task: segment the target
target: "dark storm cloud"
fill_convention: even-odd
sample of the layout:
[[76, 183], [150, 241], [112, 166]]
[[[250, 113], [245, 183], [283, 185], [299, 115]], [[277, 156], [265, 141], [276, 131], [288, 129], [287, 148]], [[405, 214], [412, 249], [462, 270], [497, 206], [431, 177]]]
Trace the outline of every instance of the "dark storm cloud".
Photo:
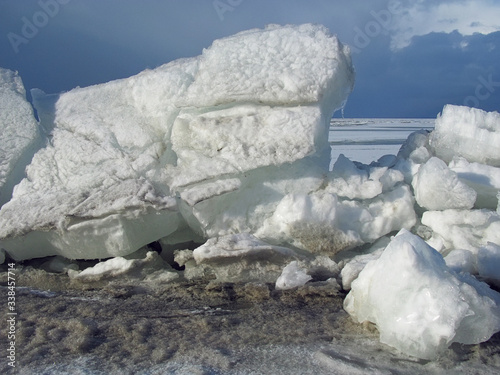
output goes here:
[[[0, 0], [0, 66], [19, 71], [28, 90], [36, 87], [48, 92], [58, 92], [129, 76], [178, 58], [198, 55], [216, 39], [250, 28], [262, 27], [270, 23], [286, 24], [311, 22], [324, 24], [345, 43], [353, 46], [353, 59], [357, 73], [356, 86], [346, 108], [346, 115], [353, 117], [434, 117], [446, 103], [475, 105], [489, 110], [498, 109], [500, 89], [495, 85], [500, 79], [498, 64], [499, 33], [465, 35], [469, 29], [479, 28], [486, 23], [491, 27], [498, 5], [490, 0], [475, 1], [473, 5], [487, 16], [480, 18], [474, 13], [469, 19], [460, 12], [460, 5], [469, 6], [471, 1], [447, 1], [439, 3], [419, 0], [334, 1], [328, 0], [164, 0], [26, 0], [20, 1]], [[416, 29], [413, 34], [401, 29], [405, 22], [416, 22], [423, 17], [437, 21]], [[460, 32], [432, 33], [456, 25]], [[395, 48], [395, 40], [405, 48]]]

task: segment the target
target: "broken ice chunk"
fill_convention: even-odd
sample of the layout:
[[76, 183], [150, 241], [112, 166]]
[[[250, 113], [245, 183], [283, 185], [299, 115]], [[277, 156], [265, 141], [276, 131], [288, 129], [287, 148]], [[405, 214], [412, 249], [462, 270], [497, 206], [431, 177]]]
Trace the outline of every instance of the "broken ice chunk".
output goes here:
[[0, 207], [11, 199], [12, 191], [14, 186], [21, 181], [24, 176], [25, 167], [29, 164], [36, 150], [41, 144], [41, 136], [39, 131], [37, 122], [34, 117], [33, 110], [31, 106], [26, 99], [26, 94], [22, 81], [17, 72], [0, 68]]
[[466, 158], [470, 162], [476, 162], [493, 166], [500, 167], [500, 153], [499, 149], [500, 141], [500, 113], [496, 112], [486, 112], [479, 109], [462, 106], [446, 105], [443, 109], [442, 114], [436, 118], [435, 129], [431, 134], [429, 142], [436, 156], [442, 159], [446, 162], [450, 162], [454, 157], [459, 156]]
[[475, 252], [481, 247], [486, 245], [489, 241], [500, 245], [500, 215], [493, 211], [483, 209], [481, 210], [455, 210], [452, 209], [443, 211], [428, 211], [424, 213], [421, 220], [423, 224], [429, 227], [433, 230], [433, 238], [442, 241], [446, 250], [461, 249], [469, 250]]
[[328, 176], [328, 184], [325, 188], [325, 191], [339, 196], [351, 199], [371, 199], [389, 190], [393, 189], [396, 184], [403, 181], [404, 175], [399, 171], [385, 167], [372, 167], [360, 168], [341, 153]]
[[459, 179], [475, 190], [477, 194], [477, 197], [475, 205], [476, 208], [481, 208], [496, 209], [499, 203], [497, 195], [500, 189], [500, 168], [490, 166], [478, 163], [469, 163], [465, 158], [454, 158], [448, 167], [457, 174]]
[[95, 266], [87, 268], [80, 272], [73, 270], [68, 270], [68, 275], [72, 279], [84, 282], [94, 282], [107, 279], [120, 277], [126, 279], [152, 281], [171, 281], [178, 278], [178, 274], [171, 269], [162, 259], [157, 252], [150, 251], [143, 255], [140, 259], [128, 259], [124, 257], [116, 257], [96, 264]]
[[429, 210], [462, 209], [469, 209], [473, 207], [477, 194], [473, 189], [460, 180], [455, 172], [450, 170], [444, 162], [438, 158], [432, 157], [424, 164], [420, 168], [412, 183], [414, 188], [416, 201], [420, 206]]
[[447, 267], [441, 255], [429, 246], [420, 238], [403, 229], [390, 243], [378, 260], [370, 262], [352, 284], [352, 288], [345, 300], [344, 306], [348, 313], [358, 322], [369, 321], [375, 323], [380, 333], [381, 342], [394, 347], [401, 351], [416, 357], [426, 359], [434, 359], [444, 352], [448, 346], [455, 342], [467, 344], [476, 344], [487, 340], [500, 329], [500, 294], [491, 290], [488, 286], [465, 274], [457, 274]]
[[500, 286], [500, 245], [491, 242], [487, 242], [486, 246], [480, 248], [477, 255], [477, 267], [479, 276], [483, 279], [490, 283]]
[[[214, 274], [218, 281], [225, 282], [275, 282], [282, 270], [284, 266], [293, 260], [301, 258], [302, 257], [289, 248], [270, 245], [250, 234], [243, 233], [214, 238], [211, 238], [203, 245], [197, 248], [193, 252], [193, 256], [196, 263], [204, 269], [204, 273]], [[190, 273], [199, 274], [191, 270], [186, 270]]]
[[416, 217], [413, 206], [414, 202], [408, 186], [401, 185], [386, 193], [378, 195], [375, 199], [363, 201], [351, 200], [342, 200], [334, 194], [330, 194], [320, 190], [310, 194], [289, 194], [282, 199], [272, 217], [265, 222], [263, 228], [258, 232], [258, 236], [277, 238], [283, 242], [314, 253], [333, 255], [341, 251], [347, 250], [368, 242], [374, 242], [379, 238], [393, 231], [403, 228], [410, 228], [416, 223]]
[[277, 290], [285, 290], [292, 289], [297, 287], [302, 286], [312, 279], [305, 268], [301, 267], [297, 261], [293, 261], [285, 267], [275, 284]]

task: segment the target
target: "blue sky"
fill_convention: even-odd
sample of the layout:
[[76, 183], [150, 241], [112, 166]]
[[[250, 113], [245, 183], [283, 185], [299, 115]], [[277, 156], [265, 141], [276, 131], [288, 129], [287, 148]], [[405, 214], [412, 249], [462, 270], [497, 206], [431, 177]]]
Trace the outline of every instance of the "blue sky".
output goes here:
[[250, 28], [263, 27], [268, 23], [293, 24], [310, 22], [323, 24], [344, 43], [351, 46], [357, 75], [355, 88], [345, 108], [345, 117], [435, 117], [445, 104], [470, 105], [490, 111], [500, 111], [500, 0], [494, 0], [239, 0], [0, 0], [0, 66], [19, 71], [27, 89], [36, 88], [53, 93], [130, 76], [146, 68], [152, 68], [178, 58], [198, 55], [216, 39]]

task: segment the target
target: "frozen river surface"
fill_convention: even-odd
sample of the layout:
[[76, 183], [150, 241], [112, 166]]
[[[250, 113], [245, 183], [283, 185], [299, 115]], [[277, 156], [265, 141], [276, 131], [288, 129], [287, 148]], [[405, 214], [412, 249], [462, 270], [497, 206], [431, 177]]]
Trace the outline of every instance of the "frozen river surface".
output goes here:
[[435, 119], [347, 119], [349, 118], [341, 119], [336, 118], [331, 121], [329, 140], [332, 147], [332, 162], [335, 162], [339, 155], [343, 154], [351, 160], [361, 162], [367, 164], [377, 160], [382, 156], [388, 154], [397, 154], [400, 147], [411, 133], [422, 129], [430, 131], [434, 128]]

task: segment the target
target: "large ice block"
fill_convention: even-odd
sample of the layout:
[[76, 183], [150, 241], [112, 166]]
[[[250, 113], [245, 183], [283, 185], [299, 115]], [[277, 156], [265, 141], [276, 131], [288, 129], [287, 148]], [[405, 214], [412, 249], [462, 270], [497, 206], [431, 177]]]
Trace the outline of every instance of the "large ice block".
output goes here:
[[456, 273], [447, 267], [442, 256], [418, 237], [403, 229], [390, 243], [379, 258], [369, 263], [352, 283], [350, 292], [346, 298], [344, 307], [357, 322], [369, 321], [375, 323], [380, 333], [380, 341], [418, 358], [434, 359], [442, 353], [454, 342], [469, 344], [479, 343], [487, 340], [500, 329], [500, 294], [490, 289], [486, 284], [479, 282], [470, 275]]
[[21, 78], [18, 73], [7, 69], [0, 68], [0, 207], [11, 199], [12, 191], [14, 186], [19, 183], [24, 176], [25, 167], [29, 164], [37, 148], [41, 146], [41, 135], [39, 131], [37, 122], [34, 117], [33, 110], [31, 106], [26, 99], [26, 93]]
[[435, 124], [435, 129], [432, 133], [429, 141], [435, 155], [449, 163], [456, 156], [460, 156], [465, 158], [470, 162], [476, 162], [497, 167], [500, 166], [500, 113], [496, 112], [486, 112], [479, 109], [461, 106], [447, 105], [443, 108], [441, 115], [437, 117]]
[[126, 255], [148, 243], [186, 230], [186, 223], [194, 233], [206, 238], [254, 231], [271, 215], [283, 197], [293, 191], [306, 194], [320, 188], [329, 165], [328, 122], [334, 110], [341, 107], [353, 87], [354, 77], [349, 51], [325, 27], [307, 24], [298, 26], [269, 26], [262, 30], [252, 30], [216, 41], [198, 57], [178, 60], [129, 78], [89, 87], [76, 89], [57, 95], [46, 95], [38, 90], [33, 90], [33, 98], [43, 127], [50, 133], [49, 144], [37, 153], [28, 167], [26, 177], [15, 189], [12, 200], [0, 210], [0, 246], [17, 260], [57, 254], [72, 258], [101, 258]]

